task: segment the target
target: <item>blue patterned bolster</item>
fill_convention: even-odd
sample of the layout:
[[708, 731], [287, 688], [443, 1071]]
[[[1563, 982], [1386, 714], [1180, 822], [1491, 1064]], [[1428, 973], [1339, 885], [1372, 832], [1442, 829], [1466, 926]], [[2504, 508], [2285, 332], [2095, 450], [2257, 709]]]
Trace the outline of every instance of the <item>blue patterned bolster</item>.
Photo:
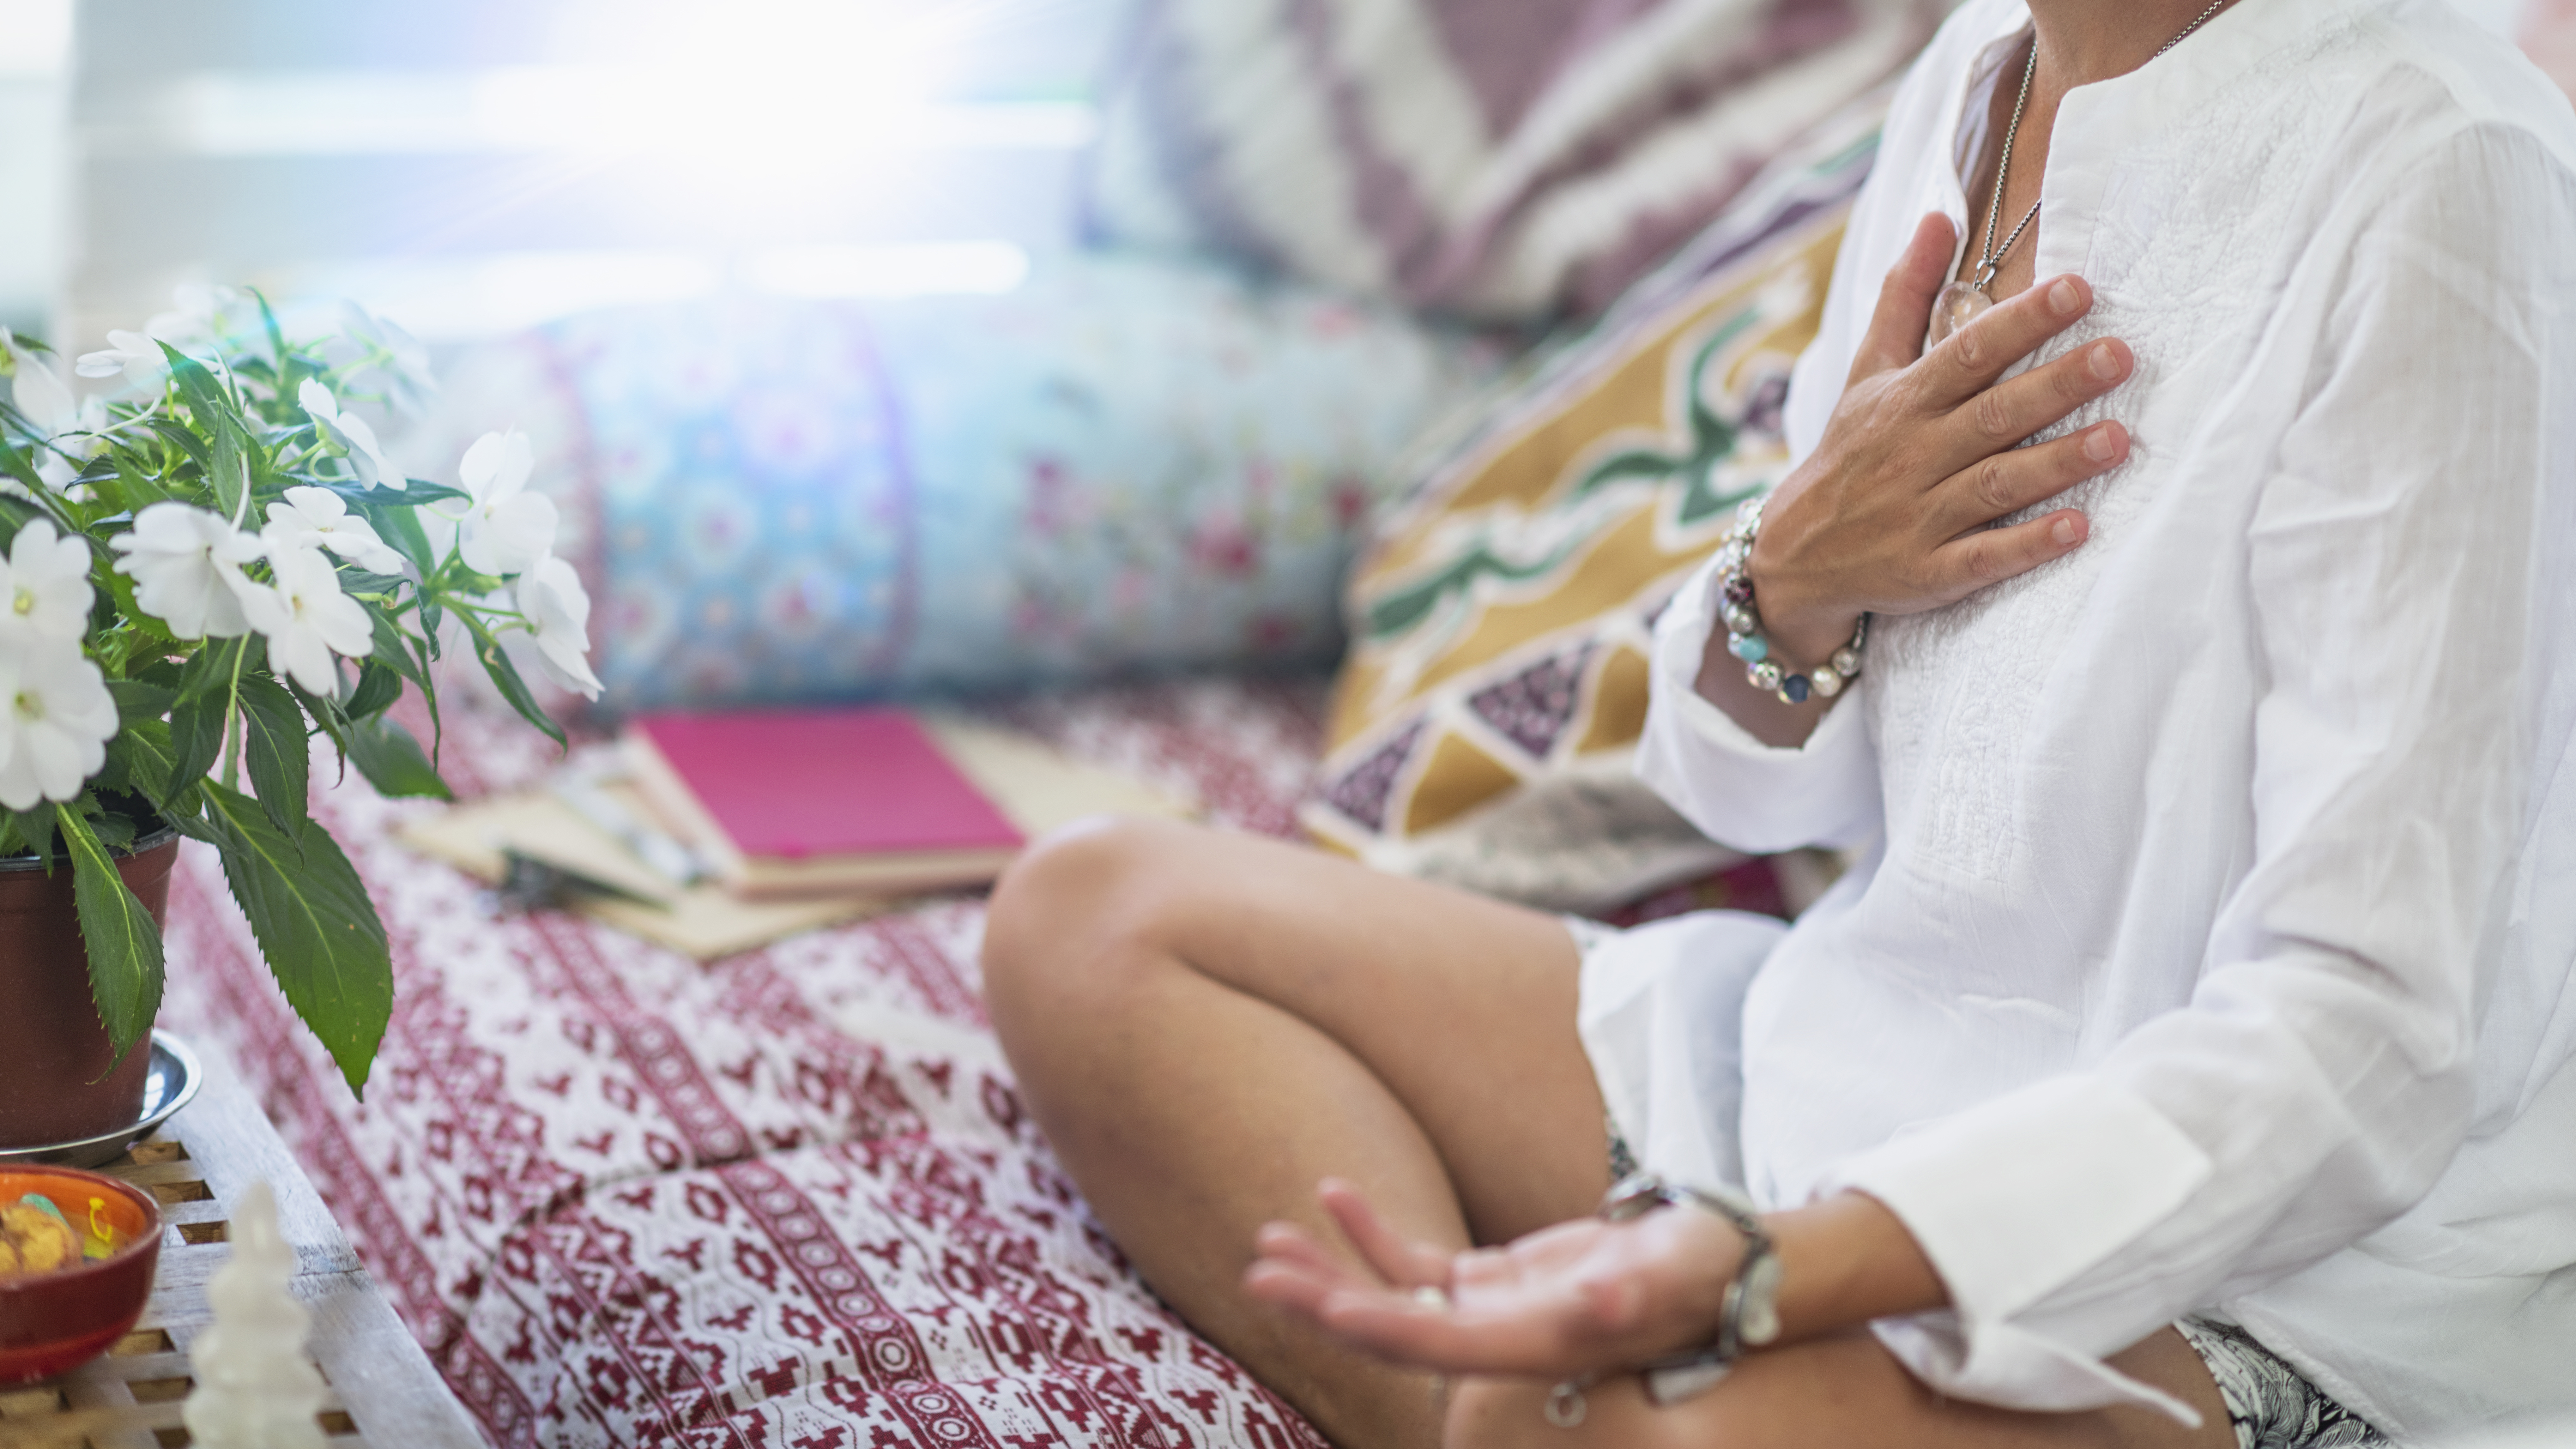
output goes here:
[[470, 356], [449, 371], [446, 399], [412, 448], [421, 475], [450, 480], [464, 445], [487, 428], [525, 427], [567, 524], [562, 547], [594, 593], [593, 657], [612, 708], [781, 702], [994, 687], [1168, 669], [1325, 660], [1341, 645], [1337, 587], [1376, 506], [1400, 485], [1406, 445], [1499, 369], [1494, 345], [1307, 290], [1257, 284], [1217, 268], [1089, 255], [1054, 259], [1010, 295], [825, 303], [731, 300], [605, 311], [567, 320]]

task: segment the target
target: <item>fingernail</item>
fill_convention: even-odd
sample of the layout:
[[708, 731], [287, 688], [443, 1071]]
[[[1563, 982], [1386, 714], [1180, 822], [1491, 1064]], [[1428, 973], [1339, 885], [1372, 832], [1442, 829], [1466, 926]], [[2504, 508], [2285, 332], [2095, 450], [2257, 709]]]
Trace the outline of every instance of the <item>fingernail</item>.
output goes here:
[[2072, 518], [2060, 518], [2052, 527], [2051, 533], [2054, 540], [2061, 547], [2073, 545], [2077, 540], [2077, 528]]
[[2080, 304], [2079, 293], [2070, 280], [2060, 279], [2051, 288], [2048, 294], [2048, 301], [2053, 310], [2060, 315], [2072, 314]]
[[2081, 445], [2082, 451], [2087, 458], [2098, 463], [2107, 462], [2114, 456], [2115, 450], [2113, 438], [2109, 428], [2101, 427], [2088, 431]]
[[2090, 368], [2098, 378], [2109, 380], [2118, 377], [2120, 372], [2120, 362], [2115, 350], [2108, 343], [2098, 345], [2091, 351]]

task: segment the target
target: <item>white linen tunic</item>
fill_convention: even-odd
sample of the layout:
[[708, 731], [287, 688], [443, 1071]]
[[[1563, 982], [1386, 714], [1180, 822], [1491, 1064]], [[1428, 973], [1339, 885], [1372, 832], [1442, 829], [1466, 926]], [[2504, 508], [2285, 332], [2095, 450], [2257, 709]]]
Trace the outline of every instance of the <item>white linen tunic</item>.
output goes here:
[[[1877, 1326], [1909, 1368], [1947, 1394], [2033, 1410], [2171, 1401], [2100, 1360], [2190, 1312], [2232, 1319], [2400, 1442], [2576, 1401], [2576, 600], [2576, 121], [2539, 73], [2439, 0], [2245, 0], [2139, 72], [2069, 93], [2054, 126], [2036, 235], [2037, 273], [2087, 276], [2096, 309], [2042, 357], [2112, 334], [2133, 346], [2137, 377], [2068, 425], [2119, 417], [2136, 439], [2130, 462], [2065, 498], [2092, 518], [2091, 540], [2070, 556], [1930, 614], [1875, 621], [1865, 673], [1802, 749], [1765, 749], [1691, 689], [1711, 627], [1705, 572], [1663, 618], [1640, 773], [1713, 838], [1753, 851], [1821, 842], [1860, 848], [1862, 862], [1790, 930], [1720, 913], [1637, 929], [1586, 954], [1582, 1029], [1615, 1118], [1651, 1167], [1742, 1181], [1772, 1206], [1857, 1186], [1896, 1211], [1945, 1277], [1955, 1308]], [[1888, 270], [1924, 211], [1966, 219], [1962, 185], [1994, 75], [2029, 22], [2022, 0], [1970, 0], [1904, 82], [1790, 402], [1792, 447], [1814, 448]]]

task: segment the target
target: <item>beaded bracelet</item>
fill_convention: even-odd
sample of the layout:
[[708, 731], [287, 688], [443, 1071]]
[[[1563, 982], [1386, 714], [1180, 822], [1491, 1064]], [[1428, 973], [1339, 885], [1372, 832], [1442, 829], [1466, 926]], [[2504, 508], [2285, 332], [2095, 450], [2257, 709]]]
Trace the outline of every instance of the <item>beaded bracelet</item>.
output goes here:
[[1850, 641], [1810, 673], [1789, 672], [1775, 659], [1755, 605], [1755, 588], [1746, 570], [1759, 528], [1764, 499], [1757, 498], [1742, 505], [1719, 554], [1721, 618], [1728, 631], [1728, 651], [1746, 664], [1748, 681], [1790, 705], [1804, 704], [1812, 695], [1833, 698], [1860, 673], [1869, 615], [1861, 614]]

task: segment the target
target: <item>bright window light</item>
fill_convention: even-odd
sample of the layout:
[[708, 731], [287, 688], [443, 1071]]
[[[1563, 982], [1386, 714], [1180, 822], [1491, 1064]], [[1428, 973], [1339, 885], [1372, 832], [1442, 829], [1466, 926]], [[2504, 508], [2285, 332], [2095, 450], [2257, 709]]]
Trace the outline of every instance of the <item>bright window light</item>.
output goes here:
[[258, 74], [200, 73], [174, 84], [157, 126], [147, 122], [139, 139], [148, 147], [217, 156], [265, 156], [567, 151], [612, 155], [658, 150], [705, 161], [788, 169], [842, 165], [867, 153], [936, 150], [1071, 150], [1089, 144], [1098, 130], [1095, 109], [1081, 102], [923, 103], [874, 115], [745, 119], [711, 128], [699, 107], [674, 107], [665, 84], [644, 73], [591, 67], [498, 67], [480, 71], [311, 71]]
[[741, 278], [749, 288], [779, 296], [806, 298], [884, 298], [946, 293], [997, 294], [1015, 290], [1029, 274], [1030, 258], [1019, 246], [996, 241], [914, 245], [782, 247], [751, 253], [742, 263]]
[[[503, 335], [596, 308], [686, 301], [714, 293], [723, 285], [723, 267], [713, 259], [685, 252], [564, 250], [490, 254], [447, 261], [357, 268], [334, 275], [326, 269], [295, 278], [295, 290], [314, 297], [351, 295], [428, 342], [464, 341]], [[290, 316], [290, 325], [304, 325], [304, 318]]]
[[67, 62], [72, 31], [73, 0], [0, 0], [0, 76], [54, 76], [61, 73]]

